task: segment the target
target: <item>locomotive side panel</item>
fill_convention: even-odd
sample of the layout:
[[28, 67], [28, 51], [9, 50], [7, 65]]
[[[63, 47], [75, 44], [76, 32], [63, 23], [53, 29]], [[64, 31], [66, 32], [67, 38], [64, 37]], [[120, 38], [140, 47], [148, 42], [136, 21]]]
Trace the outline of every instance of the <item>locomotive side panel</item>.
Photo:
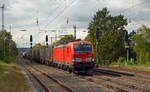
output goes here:
[[[56, 66], [60, 68], [60, 67], [64, 69], [68, 68], [70, 65], [71, 60], [70, 55], [69, 51], [68, 53], [67, 51], [68, 51], [66, 46], [68, 45], [62, 45], [64, 46], [57, 47], [53, 49], [53, 60], [56, 65]], [[69, 49], [70, 49], [69, 45], [68, 48]]]
[[72, 65], [72, 61], [73, 53], [73, 49], [71, 44], [68, 44], [66, 47], [65, 53], [66, 53], [64, 57], [66, 57], [66, 62], [67, 62], [71, 65]]
[[54, 48], [53, 51], [53, 61], [57, 63], [59, 63], [63, 62], [63, 55], [64, 51], [63, 48]]

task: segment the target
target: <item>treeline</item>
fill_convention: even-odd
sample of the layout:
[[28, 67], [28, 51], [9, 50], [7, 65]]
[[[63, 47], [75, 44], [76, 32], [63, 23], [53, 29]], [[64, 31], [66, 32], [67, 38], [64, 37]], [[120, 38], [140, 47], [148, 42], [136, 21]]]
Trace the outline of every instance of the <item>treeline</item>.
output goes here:
[[[51, 44], [54, 46], [58, 46], [58, 45], [66, 43], [70, 41], [74, 40], [74, 39], [73, 35], [63, 35], [65, 36], [61, 37], [61, 39]], [[37, 49], [46, 48], [47, 46], [44, 46], [39, 43], [35, 45], [32, 49]], [[50, 46], [51, 45], [48, 46], [49, 48]]]
[[136, 34], [132, 37], [134, 44], [132, 47], [134, 52], [136, 53], [136, 60], [137, 62], [135, 63], [139, 64], [143, 64], [150, 65], [150, 28], [148, 28], [144, 25], [138, 29]]
[[[89, 24], [88, 30], [90, 31], [85, 39], [86, 40], [92, 42], [94, 47], [95, 53], [96, 53], [97, 51], [98, 55], [99, 64], [108, 64], [117, 63], [117, 62], [125, 64], [125, 63], [134, 64], [150, 64], [150, 28], [148, 28], [145, 26], [143, 26], [136, 31], [138, 32], [132, 31], [128, 36], [129, 41], [128, 39], [130, 49], [129, 50], [129, 54], [130, 52], [129, 59], [133, 62], [126, 62], [126, 55], [127, 51], [125, 47], [124, 38], [126, 30], [125, 27], [128, 23], [127, 24], [127, 19], [122, 15], [114, 16], [110, 15], [109, 10], [108, 12], [107, 8], [103, 8], [102, 10], [98, 10], [94, 16], [92, 20]], [[96, 50], [96, 33], [98, 33], [98, 47], [96, 52]], [[95, 55], [96, 57], [96, 54]]]
[[9, 61], [10, 63], [10, 60], [14, 59], [17, 55], [17, 49], [16, 44], [12, 39], [12, 34], [11, 36], [10, 32], [7, 32], [6, 30], [4, 31], [3, 32], [5, 36], [4, 41], [5, 39], [5, 46], [4, 44], [5, 48], [5, 56], [4, 56], [2, 48], [2, 31], [0, 31], [0, 37], [1, 35], [0, 40], [0, 60], [2, 60], [8, 63]]

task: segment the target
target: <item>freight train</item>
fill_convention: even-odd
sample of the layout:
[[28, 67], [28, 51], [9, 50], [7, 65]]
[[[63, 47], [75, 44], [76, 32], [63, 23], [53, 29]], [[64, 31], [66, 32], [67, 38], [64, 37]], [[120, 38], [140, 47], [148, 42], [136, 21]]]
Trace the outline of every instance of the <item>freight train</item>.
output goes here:
[[70, 72], [75, 72], [75, 71], [79, 72], [83, 72], [86, 73], [94, 68], [95, 64], [94, 59], [94, 52], [93, 47], [91, 43], [92, 42], [84, 41], [74, 41], [63, 44], [62, 44], [58, 46], [54, 47], [44, 48], [35, 50], [31, 50], [25, 53], [24, 53], [23, 57], [26, 58], [31, 59], [37, 62], [39, 62], [43, 64], [47, 64], [53, 66], [58, 67], [58, 68], [66, 70]]

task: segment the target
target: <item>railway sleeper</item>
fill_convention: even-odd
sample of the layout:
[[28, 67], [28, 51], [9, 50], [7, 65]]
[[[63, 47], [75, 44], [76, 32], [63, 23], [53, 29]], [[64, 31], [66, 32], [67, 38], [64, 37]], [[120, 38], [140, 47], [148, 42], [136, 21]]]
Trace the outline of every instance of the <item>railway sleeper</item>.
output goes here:
[[105, 87], [115, 90], [117, 92], [139, 92], [139, 90], [132, 89], [125, 86], [120, 85], [107, 81], [106, 81], [102, 79], [97, 79], [89, 77], [88, 78], [84, 77], [81, 77], [88, 80], [97, 84], [102, 85]]

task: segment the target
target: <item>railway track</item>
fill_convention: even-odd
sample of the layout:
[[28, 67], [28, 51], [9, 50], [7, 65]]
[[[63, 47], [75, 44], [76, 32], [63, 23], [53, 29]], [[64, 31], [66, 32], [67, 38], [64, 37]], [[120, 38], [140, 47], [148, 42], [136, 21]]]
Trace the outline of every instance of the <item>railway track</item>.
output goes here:
[[150, 75], [149, 77], [150, 73], [149, 71], [143, 71], [130, 69], [122, 68], [117, 67], [105, 66], [98, 66], [101, 68], [105, 70], [116, 71], [117, 73], [117, 71], [125, 73], [131, 73], [138, 77], [143, 78], [149, 80], [150, 80]]
[[[116, 92], [111, 89], [106, 88], [100, 85], [98, 85], [94, 83], [94, 86], [92, 81], [91, 83], [87, 80], [83, 80], [83, 78], [81, 78], [72, 73], [73, 74], [71, 74], [66, 71], [65, 71], [55, 68], [43, 65], [39, 65], [41, 66], [37, 66], [35, 67], [42, 69], [40, 70], [47, 71], [48, 73], [48, 70], [53, 70], [57, 72], [58, 74], [63, 75], [63, 77], [67, 80], [64, 80], [64, 82], [68, 82], [67, 81], [71, 83], [67, 83], [74, 88], [74, 90], [75, 88], [77, 92], [92, 92], [90, 91], [97, 92]], [[59, 76], [59, 77], [55, 75], [57, 78], [61, 80], [62, 80], [62, 76]], [[51, 75], [54, 75], [52, 72], [49, 72]], [[96, 87], [101, 87], [99, 88]]]
[[[86, 76], [75, 74], [72, 75], [75, 76], [76, 78], [76, 76], [82, 79], [84, 79], [88, 81], [92, 82], [98, 85], [105, 87], [107, 89], [109, 89], [109, 91], [107, 90], [106, 92], [139, 92], [139, 91], [131, 89], [131, 88], [126, 87], [119, 85], [116, 84], [112, 82], [105, 79], [105, 77], [103, 80], [103, 77], [100, 81], [100, 78], [96, 78], [92, 76]], [[64, 71], [62, 72], [64, 72], [68, 74], [70, 74], [68, 72]], [[56, 68], [56, 69], [60, 71], [60, 70]], [[45, 70], [46, 72], [46, 67]]]
[[113, 76], [117, 77], [126, 76], [133, 76], [135, 75], [130, 73], [120, 72], [111, 70], [101, 69], [103, 68], [99, 68], [95, 70], [94, 73], [100, 73], [98, 72], [103, 73], [104, 73], [104, 74]]
[[113, 91], [116, 92], [141, 92], [141, 91], [133, 89], [129, 87], [124, 86], [126, 85], [116, 83], [119, 81], [113, 81], [107, 78], [102, 77], [98, 77], [92, 76], [93, 77], [82, 76], [78, 75], [79, 77], [87, 80], [91, 82], [93, 82], [98, 85], [101, 85], [109, 89], [115, 90]]
[[[70, 78], [77, 77], [81, 78], [79, 79], [84, 79], [93, 83], [101, 87], [104, 87], [103, 91], [104, 90], [106, 90], [101, 92], [150, 92], [150, 86], [149, 88], [150, 82], [150, 80], [146, 79], [140, 79], [140, 77], [133, 73], [129, 73], [124, 71], [125, 72], [111, 70], [107, 69], [103, 69], [103, 68], [95, 70], [93, 73], [93, 76], [86, 75], [72, 74], [71, 74], [66, 71], [65, 71], [55, 68], [43, 65], [38, 65], [40, 64], [36, 65], [35, 64], [34, 68], [37, 67], [35, 68], [41, 71], [45, 71], [44, 73], [48, 74], [50, 72], [51, 74], [51, 71], [47, 71], [50, 70], [56, 70], [53, 72], [57, 72], [59, 76], [60, 75], [63, 75], [65, 79], [67, 79], [69, 82]], [[89, 92], [87, 91], [78, 91], [75, 87], [68, 84], [67, 85], [71, 86], [71, 88], [75, 89], [76, 92]], [[73, 82], [75, 86], [77, 85], [75, 84], [77, 83]], [[98, 91], [92, 91], [95, 92], [100, 92]], [[53, 73], [50, 75], [54, 75]], [[62, 79], [57, 78], [60, 80]]]
[[[111, 86], [115, 86], [117, 89], [121, 90], [120, 89], [125, 91], [126, 92], [150, 92], [150, 89], [147, 88], [149, 87], [145, 88], [145, 86], [143, 86], [137, 83], [132, 81], [132, 83], [130, 78], [130, 80], [121, 78], [113, 79], [115, 78], [106, 77], [94, 76], [92, 76], [98, 80], [100, 80], [104, 82], [109, 82], [107, 83]], [[110, 83], [112, 84], [114, 85], [110, 85]]]
[[[150, 92], [150, 87], [146, 85], [150, 85], [150, 80], [145, 81], [147, 80], [143, 78], [143, 79], [138, 76], [136, 76], [136, 74], [129, 73], [124, 71], [124, 72], [117, 71], [106, 69], [100, 68], [102, 69], [99, 69], [95, 70], [94, 75], [93, 77], [97, 79], [108, 81], [112, 83], [114, 83], [120, 86], [120, 85], [124, 87], [121, 88], [125, 89], [126, 92], [130, 92], [130, 91], [133, 92]], [[103, 75], [102, 74], [106, 76], [100, 76], [98, 75]], [[133, 89], [131, 90], [129, 91], [129, 89]]]
[[[142, 85], [140, 84], [145, 83], [145, 79], [144, 81], [140, 79], [137, 80], [137, 79], [134, 74], [130, 73], [121, 72], [117, 71], [102, 69], [99, 69], [95, 70], [92, 77], [83, 76], [77, 75], [80, 77], [88, 80], [97, 84], [102, 85], [108, 88], [110, 88], [116, 91], [117, 92], [150, 92], [150, 87], [149, 87], [146, 85]], [[148, 84], [149, 86], [150, 84], [150, 83]], [[149, 79], [148, 81], [150, 81]]]
[[45, 72], [38, 69], [34, 67], [30, 64], [26, 62], [24, 62], [24, 66], [27, 71], [34, 77], [45, 90], [47, 92], [75, 92], [75, 90], [59, 80], [56, 79], [50, 76]]

